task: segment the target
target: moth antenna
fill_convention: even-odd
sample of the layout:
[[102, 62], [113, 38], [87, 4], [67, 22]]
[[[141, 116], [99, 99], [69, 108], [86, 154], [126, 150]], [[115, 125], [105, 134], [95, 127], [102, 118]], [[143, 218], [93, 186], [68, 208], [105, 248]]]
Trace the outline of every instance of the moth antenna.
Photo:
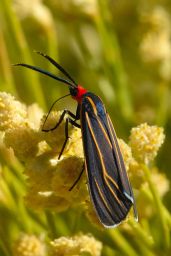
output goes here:
[[38, 67], [33, 66], [28, 64], [22, 63], [16, 63], [18, 64], [13, 64], [13, 66], [21, 66], [25, 67], [29, 69], [31, 69], [38, 72], [50, 77], [61, 82], [65, 84], [67, 84], [72, 87], [77, 87], [69, 81], [65, 79], [59, 77], [53, 74]]
[[77, 86], [77, 83], [75, 81], [63, 67], [53, 59], [49, 56], [41, 52], [37, 51], [35, 51], [36, 53], [42, 56], [47, 59], [51, 63], [65, 75], [70, 81], [74, 83], [75, 86]]

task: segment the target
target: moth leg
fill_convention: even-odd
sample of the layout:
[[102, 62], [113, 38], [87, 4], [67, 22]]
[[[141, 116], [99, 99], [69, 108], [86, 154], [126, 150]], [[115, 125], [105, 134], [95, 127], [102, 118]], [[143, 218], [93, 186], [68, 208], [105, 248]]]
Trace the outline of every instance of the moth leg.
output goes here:
[[61, 115], [58, 122], [57, 122], [55, 126], [50, 129], [44, 129], [44, 126], [47, 119], [49, 115], [49, 112], [46, 118], [45, 119], [42, 129], [42, 131], [47, 132], [55, 130], [61, 123], [63, 120], [66, 114], [67, 114], [71, 117], [76, 120], [78, 120], [76, 116], [77, 115], [75, 115], [70, 111], [66, 109], [65, 109]]
[[[45, 124], [49, 116], [51, 111], [52, 111], [53, 107], [58, 100], [54, 102], [51, 107], [45, 119], [42, 127], [42, 131], [47, 132], [55, 130], [61, 123], [63, 120], [66, 114], [68, 114], [72, 119], [73, 117], [75, 124], [76, 122], [76, 121], [80, 119], [80, 104], [77, 105], [76, 114], [74, 114], [70, 111], [66, 109], [64, 110], [55, 126], [53, 128], [49, 129], [44, 129]], [[75, 126], [78, 127], [77, 124]], [[74, 123], [72, 124], [74, 125]]]
[[59, 155], [58, 158], [59, 160], [65, 148], [67, 142], [70, 137], [69, 136], [68, 129], [69, 131], [68, 126], [69, 122], [70, 123], [75, 126], [75, 127], [80, 128], [80, 125], [76, 123], [76, 122], [69, 118], [66, 118], [65, 129], [65, 140]]
[[[67, 114], [71, 117], [66, 118], [65, 129], [65, 140], [59, 155], [58, 158], [59, 160], [65, 148], [67, 142], [69, 138], [68, 131], [68, 123], [70, 123], [74, 126], [78, 128], [81, 128], [80, 124], [79, 124], [75, 121], [80, 119], [79, 112], [81, 111], [79, 111], [80, 109], [79, 104], [76, 111], [76, 114], [74, 114], [70, 111], [66, 109], [64, 110], [55, 126], [50, 129], [44, 129], [44, 126], [49, 115], [52, 108], [54, 104], [53, 104], [48, 114], [45, 119], [44, 123], [43, 124], [42, 131], [47, 132], [55, 130], [62, 122], [63, 121], [66, 114]], [[73, 118], [74, 120], [70, 119]]]
[[84, 171], [85, 167], [84, 163], [81, 171], [79, 175], [73, 184], [69, 189], [70, 192], [76, 185], [79, 181]]
[[78, 104], [77, 107], [75, 116], [74, 121], [80, 120], [80, 104]]
[[81, 125], [76, 122], [76, 121], [69, 118], [68, 118], [70, 123], [74, 126], [78, 128], [81, 128]]

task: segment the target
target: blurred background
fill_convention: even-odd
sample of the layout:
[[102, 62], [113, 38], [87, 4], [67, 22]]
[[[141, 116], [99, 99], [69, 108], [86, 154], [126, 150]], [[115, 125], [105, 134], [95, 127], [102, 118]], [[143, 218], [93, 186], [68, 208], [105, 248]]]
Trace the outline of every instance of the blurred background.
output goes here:
[[[55, 100], [68, 93], [67, 87], [49, 78], [32, 71], [10, 65], [21, 62], [40, 67], [56, 74], [62, 76], [55, 68], [42, 57], [36, 54], [34, 50], [40, 51], [51, 56], [65, 68], [77, 82], [88, 90], [93, 92], [101, 97], [111, 117], [118, 136], [128, 142], [131, 128], [146, 122], [150, 125], [156, 125], [164, 128], [166, 136], [165, 142], [158, 155], [155, 164], [168, 181], [171, 177], [170, 164], [171, 140], [171, 7], [170, 0], [138, 0], [122, 0], [118, 1], [112, 0], [67, 0], [63, 1], [53, 0], [0, 0], [0, 91], [9, 92], [22, 102], [28, 105], [37, 102], [46, 113]], [[134, 239], [136, 232], [141, 232], [141, 229], [126, 230], [116, 231], [120, 234], [107, 242], [104, 234], [92, 227], [87, 228], [83, 225], [83, 231], [92, 233], [104, 243], [103, 255], [134, 255], [127, 250], [123, 251], [120, 236], [133, 248], [137, 255], [169, 255], [169, 249], [162, 251], [162, 242], [157, 238], [152, 245], [147, 243], [147, 250], [143, 250]], [[15, 218], [13, 214], [2, 205], [0, 207], [0, 222], [2, 233], [7, 232], [5, 236], [9, 236], [9, 241], [0, 241], [0, 255], [10, 255], [4, 244], [9, 242], [9, 247], [20, 232], [24, 232], [24, 228]], [[77, 104], [68, 98], [60, 102], [60, 108], [67, 108], [74, 111]], [[161, 200], [169, 213], [171, 207], [171, 195], [168, 190]], [[45, 230], [43, 219], [38, 221], [42, 222], [38, 229], [33, 223], [32, 233], [39, 234]], [[39, 219], [35, 212], [29, 212], [29, 221], [37, 222]], [[16, 196], [17, 200], [23, 199], [24, 192]], [[2, 155], [1, 167], [7, 166]], [[65, 231], [59, 232], [58, 236], [69, 234]], [[21, 165], [21, 177], [23, 167]], [[5, 224], [8, 229], [4, 227], [4, 218]], [[64, 214], [67, 223], [68, 219]], [[130, 239], [129, 232], [132, 234]], [[145, 237], [144, 233], [140, 234]], [[158, 185], [160, 186], [160, 179]], [[155, 223], [153, 229], [155, 230]]]

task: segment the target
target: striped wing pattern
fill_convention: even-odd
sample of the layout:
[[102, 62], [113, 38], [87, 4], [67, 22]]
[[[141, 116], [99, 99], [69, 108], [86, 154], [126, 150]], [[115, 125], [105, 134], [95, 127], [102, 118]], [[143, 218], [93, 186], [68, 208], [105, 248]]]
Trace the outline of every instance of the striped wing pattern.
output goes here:
[[83, 144], [85, 156], [85, 164], [87, 172], [90, 195], [96, 211], [100, 220], [105, 227], [113, 227], [119, 224], [125, 218], [134, 202], [133, 194], [127, 175], [122, 157], [114, 130], [110, 118], [107, 113], [102, 102], [99, 97], [91, 93], [86, 93], [81, 104], [81, 121]]

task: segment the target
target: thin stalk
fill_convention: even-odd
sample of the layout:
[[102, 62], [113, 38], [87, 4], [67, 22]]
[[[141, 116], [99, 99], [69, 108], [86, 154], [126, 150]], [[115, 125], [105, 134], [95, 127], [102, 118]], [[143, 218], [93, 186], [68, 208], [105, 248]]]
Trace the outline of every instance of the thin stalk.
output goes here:
[[150, 249], [144, 245], [142, 241], [136, 238], [135, 237], [135, 241], [137, 244], [138, 248], [140, 252], [139, 251], [139, 255], [151, 256], [155, 256], [155, 252], [150, 251]]
[[165, 216], [165, 212], [163, 210], [163, 205], [157, 190], [154, 184], [153, 184], [150, 171], [146, 165], [142, 165], [142, 167], [144, 171], [146, 178], [147, 183], [148, 181], [149, 187], [150, 189], [154, 199], [154, 203], [155, 203], [158, 214], [161, 227], [161, 242], [164, 248], [167, 249], [169, 248], [170, 242], [170, 235], [169, 230]]
[[103, 246], [102, 255], [107, 256], [112, 256], [119, 255], [119, 253], [118, 252], [113, 250], [113, 247], [112, 249], [108, 246]]
[[131, 245], [126, 240], [122, 235], [118, 229], [113, 229], [115, 230], [109, 230], [110, 237], [117, 245], [120, 249], [121, 252], [125, 254], [123, 255], [132, 256], [138, 256], [138, 255]]
[[[46, 31], [47, 43], [47, 51], [49, 56], [55, 56], [58, 60], [59, 56], [58, 49], [57, 35], [54, 27], [52, 27], [50, 31]], [[55, 67], [54, 66], [49, 64], [49, 71], [54, 72], [56, 72], [57, 71]]]
[[11, 256], [12, 254], [12, 253], [9, 246], [9, 239], [6, 235], [5, 233], [4, 235], [4, 231], [2, 227], [0, 227], [0, 247], [1, 247], [5, 254], [5, 256]]
[[56, 223], [55, 222], [54, 216], [50, 211], [46, 210], [45, 213], [46, 218], [49, 230], [49, 234], [50, 238], [54, 239], [55, 238], [57, 237]]
[[50, 229], [50, 234], [49, 234], [52, 239], [54, 239], [58, 237], [59, 236], [64, 235], [68, 235], [69, 233], [69, 231], [67, 227], [66, 222], [65, 224], [63, 220], [58, 214], [54, 214], [47, 210], [45, 212], [46, 220], [48, 225], [49, 231]]
[[[164, 212], [165, 218], [170, 228], [171, 228], [171, 217], [170, 213], [166, 207], [162, 204], [162, 209]], [[142, 191], [147, 198], [152, 202], [153, 200], [152, 196], [150, 192], [144, 189], [143, 191]]]
[[130, 219], [129, 222], [131, 224], [131, 228], [135, 231], [134, 232], [139, 240], [140, 240], [143, 245], [143, 246], [151, 248], [153, 247], [154, 243], [152, 236], [151, 236], [148, 234], [147, 233], [142, 227], [139, 223], [137, 223], [133, 220]]
[[11, 67], [8, 54], [6, 45], [3, 32], [1, 28], [0, 30], [0, 46], [1, 44], [0, 53], [0, 60], [2, 68], [2, 72], [4, 76], [5, 85], [5, 89], [6, 91], [14, 93], [16, 96], [17, 94], [17, 90], [16, 90], [14, 81], [12, 71], [11, 72]]
[[169, 84], [167, 82], [163, 82], [158, 85], [157, 96], [157, 104], [156, 109], [157, 107], [156, 120], [156, 124], [160, 125], [161, 126], [165, 126], [166, 123], [168, 118], [168, 114], [170, 103], [170, 96]]
[[108, 6], [108, 1], [102, 0], [98, 0], [99, 14], [95, 16], [95, 23], [100, 36], [101, 41], [103, 48], [102, 48], [104, 52], [105, 64], [106, 71], [109, 76], [110, 80], [114, 87], [116, 91], [116, 95], [117, 103], [119, 106], [121, 110], [122, 116], [128, 120], [128, 121], [132, 120], [133, 114], [133, 112], [131, 100], [128, 88], [127, 80], [122, 61], [122, 57], [121, 57], [119, 45], [116, 36], [111, 28], [112, 21], [111, 20], [111, 15]]
[[[47, 32], [47, 30], [45, 31], [46, 35], [47, 43], [47, 51], [48, 55], [53, 57], [53, 58], [58, 60], [59, 59], [58, 44], [58, 36], [54, 26], [52, 26]], [[58, 99], [61, 95], [61, 86], [58, 87], [58, 90], [52, 86], [51, 89], [50, 91], [49, 88], [45, 86], [44, 89], [44, 94], [45, 92], [47, 102], [51, 102], [55, 94], [55, 98]], [[59, 71], [50, 63], [48, 61], [47, 66], [47, 70], [51, 72], [51, 73], [58, 74]]]
[[[12, 189], [10, 184], [11, 182], [11, 174], [9, 169], [7, 168], [9, 167], [5, 167], [4, 170], [3, 169], [5, 175], [3, 179], [2, 178], [0, 185], [1, 183], [1, 188], [5, 195], [6, 200], [8, 203], [7, 205], [6, 203], [7, 210], [8, 208], [11, 212], [11, 213], [15, 215], [15, 211], [17, 210], [16, 203], [16, 198], [14, 198], [14, 196], [11, 189]], [[14, 178], [13, 183], [13, 185], [15, 181], [16, 182]]]
[[[7, 21], [12, 34], [11, 37], [13, 37], [15, 41], [14, 42], [17, 46], [21, 56], [22, 56], [23, 62], [29, 63], [29, 64], [33, 65], [33, 63], [31, 55], [29, 51], [29, 48], [26, 40], [20, 23], [17, 17], [17, 16], [13, 10], [12, 6], [12, 2], [8, 0], [1, 0], [1, 6], [6, 16]], [[45, 108], [46, 106], [43, 93], [41, 86], [39, 82], [38, 76], [35, 72], [31, 72], [28, 70], [23, 70], [23, 71], [25, 75], [25, 85], [24, 83], [25, 95], [26, 95], [33, 101], [39, 102], [40, 105]]]

